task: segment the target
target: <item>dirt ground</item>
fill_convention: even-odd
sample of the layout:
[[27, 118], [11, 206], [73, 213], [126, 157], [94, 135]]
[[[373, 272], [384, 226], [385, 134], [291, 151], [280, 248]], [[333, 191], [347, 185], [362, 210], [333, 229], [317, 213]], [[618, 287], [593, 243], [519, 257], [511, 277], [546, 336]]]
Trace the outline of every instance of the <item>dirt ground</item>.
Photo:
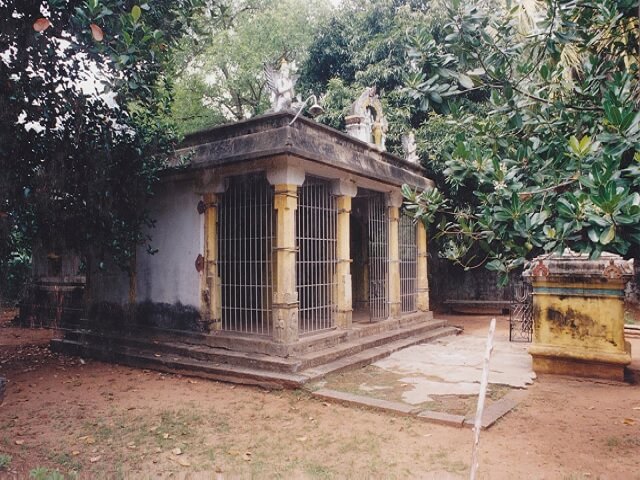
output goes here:
[[[0, 324], [0, 373], [9, 379], [6, 402], [0, 407], [0, 466], [0, 479], [26, 478], [36, 466], [59, 470], [68, 478], [91, 479], [132, 478], [137, 479], [194, 478], [421, 478], [428, 479], [467, 478], [470, 463], [472, 431], [430, 424], [416, 419], [321, 402], [303, 391], [270, 391], [117, 366], [49, 353], [47, 346], [50, 331], [14, 329]], [[480, 479], [640, 479], [640, 386], [546, 376], [537, 379], [520, 405], [481, 436]], [[451, 316], [451, 324], [464, 324], [466, 329], [486, 329], [489, 317]]]

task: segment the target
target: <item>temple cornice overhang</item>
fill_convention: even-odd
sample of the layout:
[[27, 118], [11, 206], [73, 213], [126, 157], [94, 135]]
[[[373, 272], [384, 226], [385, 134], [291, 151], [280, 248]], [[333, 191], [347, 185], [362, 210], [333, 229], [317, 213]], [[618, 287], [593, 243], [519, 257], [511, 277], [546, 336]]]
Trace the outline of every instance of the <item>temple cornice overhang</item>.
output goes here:
[[[309, 162], [338, 170], [396, 187], [405, 184], [421, 189], [431, 188], [435, 184], [426, 177], [424, 169], [395, 155], [381, 151], [375, 146], [349, 136], [339, 131], [300, 116], [290, 125], [296, 113], [287, 111], [263, 115], [247, 120], [204, 130], [187, 136], [177, 151], [178, 155], [190, 155], [188, 166], [180, 169], [181, 173], [206, 169], [218, 169], [225, 167], [246, 165], [249, 170], [256, 169], [265, 161]], [[170, 169], [167, 173], [176, 171]]]

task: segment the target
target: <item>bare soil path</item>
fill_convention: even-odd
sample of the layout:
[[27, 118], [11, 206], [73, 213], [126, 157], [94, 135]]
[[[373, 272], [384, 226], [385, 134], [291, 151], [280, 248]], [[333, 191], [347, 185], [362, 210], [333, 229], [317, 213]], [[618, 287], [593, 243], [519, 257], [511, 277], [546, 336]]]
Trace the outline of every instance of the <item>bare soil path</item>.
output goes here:
[[[132, 478], [136, 479], [193, 478], [421, 478], [468, 478], [472, 431], [420, 422], [414, 419], [322, 402], [301, 391], [269, 391], [171, 375], [51, 354], [45, 346], [51, 333], [41, 330], [22, 330], [0, 325], [0, 374], [10, 379], [5, 402], [0, 408], [0, 463], [10, 455], [11, 461], [0, 470], [0, 479], [28, 478], [28, 472], [38, 466], [57, 469], [69, 478], [91, 479]], [[640, 386], [544, 376], [527, 389], [527, 396], [517, 408], [481, 435], [480, 479], [640, 479]], [[464, 321], [466, 328], [486, 328], [489, 317], [451, 317], [453, 325]]]

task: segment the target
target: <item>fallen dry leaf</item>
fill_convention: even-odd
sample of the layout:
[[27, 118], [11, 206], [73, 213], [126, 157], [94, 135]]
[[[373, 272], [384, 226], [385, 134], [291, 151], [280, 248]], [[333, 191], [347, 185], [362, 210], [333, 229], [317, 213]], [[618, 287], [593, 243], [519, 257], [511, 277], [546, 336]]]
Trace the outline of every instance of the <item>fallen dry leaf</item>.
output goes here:
[[37, 32], [42, 32], [49, 28], [51, 26], [51, 22], [48, 19], [44, 18], [39, 18], [39, 19], [35, 21], [33, 25], [33, 29]]
[[93, 38], [97, 41], [100, 42], [102, 41], [104, 37], [104, 33], [101, 28], [97, 25], [91, 22], [90, 27]]
[[94, 444], [96, 442], [95, 438], [91, 436], [87, 436], [85, 441], [86, 441], [87, 444]]
[[75, 456], [79, 455], [80, 453], [81, 452], [77, 450], [73, 450], [75, 451], [72, 451], [72, 455]]
[[92, 463], [95, 463], [99, 461], [101, 458], [101, 457], [99, 454], [98, 456], [92, 457], [88, 460]]
[[626, 418], [623, 420], [623, 424], [631, 426], [635, 424], [635, 419], [630, 418]]
[[24, 444], [24, 440], [15, 440], [15, 444], [18, 445], [22, 445]]
[[172, 453], [175, 455], [181, 455], [183, 453], [181, 449], [176, 447], [176, 449], [175, 447], [172, 451]]

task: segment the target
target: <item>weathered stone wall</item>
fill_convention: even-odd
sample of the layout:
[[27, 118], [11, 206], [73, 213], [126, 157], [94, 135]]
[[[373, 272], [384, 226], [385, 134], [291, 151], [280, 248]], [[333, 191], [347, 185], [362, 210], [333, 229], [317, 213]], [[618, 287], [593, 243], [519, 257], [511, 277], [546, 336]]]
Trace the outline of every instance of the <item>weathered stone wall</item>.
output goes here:
[[493, 272], [489, 271], [482, 267], [467, 271], [445, 259], [438, 258], [436, 247], [430, 244], [429, 265], [428, 263], [431, 307], [435, 310], [443, 310], [445, 300], [509, 300], [510, 296], [509, 287], [498, 287], [498, 276]]
[[634, 263], [634, 268], [635, 272], [633, 280], [627, 284], [625, 292], [627, 302], [635, 305], [640, 307], [640, 258], [635, 258]]
[[[509, 300], [511, 295], [509, 286], [505, 287], [499, 287], [496, 273], [487, 270], [483, 267], [467, 271], [445, 259], [438, 258], [436, 245], [430, 245], [429, 266], [430, 297], [433, 309], [441, 311], [444, 307], [443, 302], [448, 299], [461, 300]], [[626, 285], [626, 302], [636, 305], [640, 305], [640, 259], [635, 259], [635, 275], [633, 280]], [[513, 280], [519, 280], [519, 274], [515, 274]]]

